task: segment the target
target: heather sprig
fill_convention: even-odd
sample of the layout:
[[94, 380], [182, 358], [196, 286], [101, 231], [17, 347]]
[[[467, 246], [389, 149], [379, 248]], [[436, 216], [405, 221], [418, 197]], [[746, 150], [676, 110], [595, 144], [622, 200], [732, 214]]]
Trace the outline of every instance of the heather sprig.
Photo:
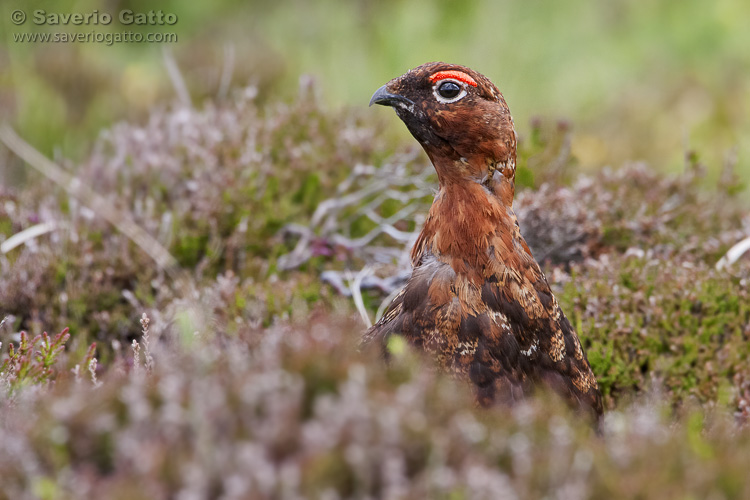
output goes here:
[[17, 347], [11, 342], [8, 347], [8, 356], [0, 366], [0, 378], [4, 379], [11, 392], [26, 384], [44, 384], [54, 378], [55, 373], [54, 366], [60, 354], [64, 351], [66, 342], [70, 339], [69, 329], [66, 328], [52, 338], [46, 333], [32, 337], [22, 330]]

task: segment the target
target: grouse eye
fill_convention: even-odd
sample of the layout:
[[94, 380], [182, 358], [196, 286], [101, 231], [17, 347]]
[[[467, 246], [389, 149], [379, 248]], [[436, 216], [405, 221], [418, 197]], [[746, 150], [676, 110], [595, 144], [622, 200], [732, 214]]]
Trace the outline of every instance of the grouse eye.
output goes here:
[[452, 78], [450, 79], [444, 79], [435, 83], [433, 87], [433, 93], [437, 101], [444, 104], [450, 104], [458, 101], [467, 95], [467, 88], [461, 83], [462, 82]]
[[438, 88], [438, 92], [440, 96], [446, 99], [452, 99], [458, 96], [461, 91], [461, 87], [457, 83], [450, 81], [446, 81], [441, 84]]

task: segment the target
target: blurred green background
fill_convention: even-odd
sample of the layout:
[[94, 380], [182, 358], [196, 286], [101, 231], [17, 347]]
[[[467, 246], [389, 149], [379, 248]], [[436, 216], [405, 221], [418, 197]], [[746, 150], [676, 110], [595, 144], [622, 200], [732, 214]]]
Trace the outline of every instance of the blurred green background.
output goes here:
[[[522, 135], [535, 115], [563, 119], [574, 125], [573, 153], [584, 168], [621, 165], [624, 161], [645, 160], [656, 170], [681, 170], [685, 153], [694, 149], [715, 173], [728, 158], [738, 154], [740, 176], [750, 179], [750, 28], [750, 3], [746, 0], [660, 0], [651, 2], [574, 0], [411, 2], [393, 0], [317, 1], [219, 0], [210, 2], [111, 0], [4, 0], [0, 6], [0, 114], [46, 154], [78, 160], [86, 156], [100, 130], [120, 120], [145, 120], [150, 108], [166, 106], [177, 97], [164, 62], [164, 49], [173, 55], [196, 107], [208, 99], [232, 99], [232, 89], [255, 85], [262, 100], [286, 99], [295, 94], [301, 75], [314, 76], [322, 100], [331, 107], [365, 107], [372, 92], [384, 82], [425, 61], [440, 60], [468, 65], [490, 77], [506, 96]], [[87, 33], [91, 31], [177, 33], [178, 43], [31, 43], [18, 41], [19, 33]], [[31, 19], [36, 8], [52, 13], [109, 13], [114, 17], [111, 25], [36, 25]], [[139, 12], [155, 10], [177, 14], [175, 26], [122, 26], [116, 17], [123, 8]], [[29, 17], [23, 25], [12, 24], [10, 15], [19, 8]], [[404, 128], [393, 124], [393, 140], [407, 139]], [[373, 110], [373, 119], [390, 119], [389, 110]]]

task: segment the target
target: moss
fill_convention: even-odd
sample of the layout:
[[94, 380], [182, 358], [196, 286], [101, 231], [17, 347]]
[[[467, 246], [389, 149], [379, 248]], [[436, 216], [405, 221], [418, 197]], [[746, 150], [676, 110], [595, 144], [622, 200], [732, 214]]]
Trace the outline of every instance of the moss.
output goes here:
[[305, 176], [305, 177], [296, 193], [292, 197], [292, 202], [301, 205], [309, 210], [314, 210], [317, 205], [321, 200], [322, 191], [321, 188], [321, 181], [319, 175], [315, 173], [312, 173]]
[[619, 227], [604, 227], [602, 231], [602, 239], [603, 243], [620, 251], [625, 251], [633, 242], [633, 237], [631, 232], [625, 228]]
[[1, 234], [7, 238], [8, 237], [12, 236], [13, 232], [13, 227], [11, 222], [9, 218], [7, 219], [0, 219], [0, 234]]
[[209, 239], [208, 235], [198, 235], [184, 234], [177, 242], [173, 251], [175, 257], [181, 266], [188, 268], [195, 267], [204, 256], [207, 250], [207, 244]]
[[574, 282], [559, 297], [564, 310], [573, 310], [573, 318], [583, 339], [591, 339], [589, 358], [605, 392], [616, 399], [608, 399], [611, 406], [619, 395], [645, 390], [651, 379], [660, 380], [673, 403], [678, 405], [690, 398], [705, 403], [716, 400], [720, 385], [730, 383], [734, 373], [741, 368], [740, 361], [722, 360], [720, 371], [713, 367], [727, 350], [736, 353], [740, 358], [748, 356], [750, 349], [742, 337], [734, 332], [744, 331], [747, 324], [746, 302], [747, 292], [737, 281], [728, 279], [707, 266], [691, 264], [685, 267], [685, 261], [652, 263], [624, 258], [610, 259], [607, 269], [618, 270], [617, 284], [623, 291], [607, 286], [609, 270], [599, 269], [591, 274], [578, 267]]

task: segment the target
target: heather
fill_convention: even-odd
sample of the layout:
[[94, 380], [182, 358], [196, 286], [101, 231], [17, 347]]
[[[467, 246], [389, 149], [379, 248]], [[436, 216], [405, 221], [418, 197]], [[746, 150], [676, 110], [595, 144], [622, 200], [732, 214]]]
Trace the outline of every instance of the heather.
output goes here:
[[582, 173], [568, 152], [570, 127], [543, 119], [532, 124], [532, 133], [521, 137], [519, 191], [515, 206], [525, 235], [583, 341], [605, 397], [607, 411], [600, 436], [555, 400], [544, 396], [513, 408], [476, 409], [467, 386], [440, 374], [405, 345], [392, 345], [393, 359], [388, 366], [374, 353], [358, 351], [357, 343], [364, 326], [355, 302], [372, 318], [387, 294], [397, 288], [408, 268], [407, 250], [428, 207], [435, 179], [428, 161], [409, 143], [393, 145], [381, 141], [383, 123], [358, 109], [333, 112], [323, 109], [308, 83], [293, 101], [259, 104], [252, 88], [238, 90], [232, 102], [195, 108], [174, 104], [156, 111], [142, 124], [121, 123], [103, 133], [88, 159], [70, 170], [155, 238], [175, 259], [178, 267], [166, 269], [114, 226], [45, 179], [2, 193], [2, 241], [39, 223], [53, 223], [55, 228], [0, 255], [2, 419], [0, 465], [4, 498], [112, 497], [131, 498], [417, 498], [633, 497], [685, 496], [732, 498], [747, 496], [749, 380], [750, 262], [745, 258], [719, 270], [715, 264], [748, 230], [746, 194], [729, 161], [717, 181], [709, 181], [697, 154], [687, 154], [684, 171], [670, 176], [639, 163]]
[[[3, 0], [0, 9], [0, 499], [319, 498], [323, 499], [670, 498], [750, 499], [750, 252], [738, 258], [730, 249], [750, 236], [748, 72], [750, 68], [748, 3], [742, 0], [666, 2], [519, 2], [475, 0], [457, 3], [218, 0], [214, 2], [56, 0], [55, 5]], [[468, 385], [435, 371], [433, 363], [397, 340], [389, 343], [390, 361], [359, 347], [359, 338], [410, 274], [409, 250], [426, 216], [438, 182], [429, 161], [390, 109], [365, 108], [374, 89], [407, 69], [433, 59], [465, 64], [489, 76], [504, 93], [514, 117], [519, 141], [515, 210], [529, 245], [583, 344], [604, 396], [605, 416], [596, 430], [547, 393], [510, 408], [477, 408]], [[163, 9], [180, 17], [174, 26], [132, 26], [140, 33], [176, 32], [176, 44], [26, 44], [13, 42], [13, 33], [120, 31], [124, 27], [11, 25], [11, 10], [68, 12]], [[20, 159], [19, 143], [6, 125], [54, 164]]]

